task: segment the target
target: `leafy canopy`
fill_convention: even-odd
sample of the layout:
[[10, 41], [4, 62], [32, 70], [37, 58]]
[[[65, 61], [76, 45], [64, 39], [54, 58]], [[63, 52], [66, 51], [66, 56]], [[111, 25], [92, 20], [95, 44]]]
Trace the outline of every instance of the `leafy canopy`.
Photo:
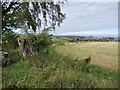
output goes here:
[[62, 23], [65, 18], [65, 14], [62, 13], [61, 8], [61, 4], [62, 6], [61, 2], [56, 3], [52, 2], [32, 2], [28, 1], [30, 2], [2, 2], [0, 3], [2, 7], [2, 33], [3, 33], [7, 30], [12, 30], [14, 28], [20, 28], [24, 27], [33, 31], [36, 32], [36, 29], [40, 30], [40, 29], [44, 28], [48, 28], [52, 30], [55, 30], [55, 26], [58, 25], [59, 27], [61, 22]]

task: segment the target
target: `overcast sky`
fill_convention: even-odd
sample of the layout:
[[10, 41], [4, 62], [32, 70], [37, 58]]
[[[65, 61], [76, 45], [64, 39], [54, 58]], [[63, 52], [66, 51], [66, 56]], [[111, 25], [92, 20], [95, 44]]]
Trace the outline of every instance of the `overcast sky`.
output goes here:
[[116, 2], [68, 2], [70, 3], [66, 3], [62, 8], [62, 11], [66, 14], [66, 18], [62, 24], [61, 23], [61, 27], [57, 27], [55, 32], [53, 33], [56, 35], [84, 35], [107, 36], [117, 36], [118, 30], [118, 3]]

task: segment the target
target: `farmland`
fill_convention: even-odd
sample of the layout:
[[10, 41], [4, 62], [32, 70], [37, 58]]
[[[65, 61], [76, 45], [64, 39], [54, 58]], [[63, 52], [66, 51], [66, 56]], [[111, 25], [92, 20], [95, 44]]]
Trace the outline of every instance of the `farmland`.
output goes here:
[[[19, 56], [17, 52], [13, 51], [12, 50], [10, 60], [15, 61], [15, 62], [7, 66], [3, 67], [2, 74], [2, 84], [3, 88], [117, 88], [118, 86], [118, 72], [116, 72], [118, 67], [117, 64], [117, 43], [115, 42], [77, 42], [79, 43], [73, 42], [69, 42], [69, 38], [59, 38], [59, 39], [54, 37], [52, 40], [53, 43], [49, 46], [41, 49], [40, 50], [37, 55], [29, 56], [29, 55], [25, 58], [17, 57]], [[87, 64], [83, 61], [85, 57], [89, 56], [90, 55], [92, 56], [92, 60], [90, 64]]]
[[86, 56], [87, 57], [91, 55], [92, 56], [92, 60], [91, 63], [108, 69], [117, 71], [118, 67], [118, 43], [116, 42], [82, 42], [78, 43], [67, 43], [64, 45], [59, 46], [54, 49], [59, 53], [60, 53], [64, 55], [69, 55], [69, 53], [72, 57], [76, 58], [77, 57], [83, 60]]

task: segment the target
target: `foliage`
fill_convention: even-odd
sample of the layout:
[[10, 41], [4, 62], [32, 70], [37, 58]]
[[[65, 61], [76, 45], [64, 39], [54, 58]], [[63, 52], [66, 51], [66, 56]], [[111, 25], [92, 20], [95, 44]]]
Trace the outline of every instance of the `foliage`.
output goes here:
[[[8, 31], [10, 30], [6, 31], [2, 36], [2, 51], [3, 49], [2, 53], [1, 57], [2, 55], [2, 66], [5, 67], [10, 65], [20, 60], [22, 58], [19, 56], [18, 47], [17, 39], [19, 35], [18, 35], [12, 31]], [[7, 57], [3, 54], [6, 52], [8, 53], [8, 56]]]
[[2, 1], [0, 4], [2, 7], [2, 16], [3, 14], [2, 21], [2, 26], [3, 24], [2, 31], [3, 29], [2, 33], [3, 33], [7, 30], [10, 30], [14, 28], [27, 28], [27, 30], [30, 29], [35, 32], [36, 32], [36, 29], [45, 28], [49, 27], [51, 29], [55, 29], [56, 24], [58, 24], [59, 27], [61, 22], [62, 24], [62, 22], [65, 17], [66, 16], [62, 13], [61, 8], [61, 4], [60, 2], [56, 3], [52, 2], [21, 2], [23, 3], [17, 2], [6, 2]]
[[[77, 58], [76, 59], [72, 59], [70, 56], [66, 56], [58, 55], [53, 49], [49, 47], [39, 53], [38, 55], [32, 56], [27, 57], [25, 60], [22, 60], [8, 67], [4, 68], [3, 69], [3, 80], [2, 85], [3, 83], [3, 88], [10, 88], [14, 87], [19, 88], [109, 88], [117, 88], [118, 84], [117, 79], [117, 72], [114, 72], [106, 70], [98, 66], [94, 65], [89, 65], [85, 66], [85, 63]], [[50, 52], [48, 54], [46, 51], [46, 49]]]
[[27, 35], [29, 36], [31, 45], [33, 46], [36, 51], [38, 51], [45, 47], [49, 46], [51, 43], [51, 38], [48, 34], [47, 32], [43, 32], [37, 35], [31, 34]]
[[[21, 2], [23, 3], [17, 2], [10, 2], [0, 1], [0, 5], [2, 6], [2, 28], [3, 44], [2, 43], [4, 50], [5, 48], [8, 52], [9, 50], [7, 49], [14, 49], [18, 47], [17, 40], [18, 35], [13, 32], [13, 31], [19, 28], [25, 28], [25, 29], [28, 34], [30, 30], [36, 32], [36, 30], [44, 30], [48, 32], [50, 30], [55, 30], [55, 27], [56, 25], [60, 26], [60, 22], [61, 24], [65, 18], [65, 14], [62, 13], [61, 8], [61, 2], [56, 2], [58, 3], [52, 2]], [[33, 44], [37, 50], [39, 50], [39, 46], [48, 46], [46, 45], [50, 44], [50, 40], [49, 36], [45, 33], [43, 33], [41, 34], [36, 36], [32, 36], [34, 37], [32, 40]], [[34, 41], [35, 40], [37, 41]]]
[[52, 36], [51, 39], [52, 39], [52, 43], [55, 44], [60, 45], [64, 45], [65, 43], [69, 43], [69, 42], [71, 39], [64, 37], [58, 37]]
[[[10, 49], [6, 52], [8, 52], [8, 57], [4, 57], [4, 55], [1, 57], [3, 57], [2, 60], [2, 67], [6, 67], [16, 63], [17, 62], [21, 59], [23, 58], [19, 55], [19, 53], [17, 49], [14, 50]], [[4, 53], [4, 52], [3, 51], [3, 53]]]
[[8, 51], [8, 49], [14, 49], [18, 47], [17, 39], [18, 35], [17, 34], [13, 32], [8, 30], [8, 31], [5, 32], [2, 36], [2, 47], [3, 49]]

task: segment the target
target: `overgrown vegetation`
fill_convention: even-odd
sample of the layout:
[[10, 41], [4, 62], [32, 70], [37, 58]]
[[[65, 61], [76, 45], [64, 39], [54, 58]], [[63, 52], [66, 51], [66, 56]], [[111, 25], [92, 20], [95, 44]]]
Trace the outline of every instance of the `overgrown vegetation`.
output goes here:
[[[55, 51], [55, 47], [57, 47], [61, 45], [63, 45], [74, 42], [74, 43], [78, 43], [80, 41], [107, 41], [104, 39], [91, 39], [79, 40], [79, 38], [67, 37], [57, 37], [51, 36], [47, 33], [52, 30], [55, 30], [56, 25], [60, 26], [60, 25], [63, 21], [65, 19], [65, 15], [61, 10], [61, 5], [63, 5], [66, 0], [64, 1], [65, 0], [54, 3], [55, 2], [25, 2], [21, 3], [17, 2], [5, 2], [3, 0], [0, 4], [2, 7], [2, 40], [2, 60], [3, 58], [2, 64], [3, 68], [2, 69], [2, 84], [3, 88], [109, 88], [117, 88], [118, 86], [118, 74], [117, 72], [108, 70], [96, 65], [88, 64], [86, 64], [83, 60], [78, 58], [74, 58], [70, 55], [62, 55]], [[20, 35], [12, 31], [17, 30], [18, 30], [18, 27], [22, 32], [22, 29], [25, 35]], [[21, 48], [22, 48], [21, 52], [28, 53], [24, 55], [24, 59], [20, 53], [20, 43], [22, 43]], [[27, 52], [31, 51], [26, 49], [33, 49], [38, 53], [30, 54]], [[21, 37], [22, 39], [18, 41], [20, 42], [18, 46], [17, 38], [18, 38]], [[39, 30], [42, 32], [38, 34], [37, 34], [35, 30]], [[22, 38], [25, 36], [27, 38]], [[25, 42], [26, 44], [27, 42], [26, 47], [25, 46]], [[22, 42], [23, 39], [24, 45]], [[29, 40], [24, 40], [27, 39]]]
[[24, 35], [17, 35], [16, 33], [9, 31], [8, 33], [4, 32], [7, 33], [3, 35], [3, 41], [2, 45], [3, 55], [6, 51], [8, 54], [8, 56], [2, 58], [3, 60], [2, 66], [4, 67], [13, 64], [11, 63], [15, 63], [16, 61], [21, 59], [22, 57], [20, 53], [20, 51], [18, 45], [17, 38], [20, 37], [27, 37], [27, 40], [28, 38], [31, 45], [32, 45], [35, 50], [35, 51], [39, 52], [40, 51], [44, 48], [50, 45], [51, 45], [51, 40], [50, 36], [46, 33], [44, 32], [40, 34], [36, 35], [32, 34]]
[[[48, 47], [39, 52], [39, 55], [31, 56], [27, 56], [27, 58], [26, 59], [22, 59], [16, 62], [16, 63], [4, 68], [3, 69], [3, 88], [9, 88], [13, 87], [20, 88], [30, 88], [28, 87], [35, 88], [76, 88], [107, 88], [105, 87], [113, 88], [117, 88], [118, 84], [117, 79], [117, 72], [114, 72], [106, 70], [98, 66], [94, 65], [85, 65], [85, 63], [81, 60], [77, 59], [79, 58], [74, 59], [73, 60], [71, 56], [63, 56], [58, 54], [50, 47]], [[16, 59], [18, 59], [17, 57]]]
[[18, 48], [17, 37], [20, 36], [12, 31], [8, 31], [10, 30], [6, 31], [2, 36], [2, 48], [7, 51], [9, 51], [9, 49], [14, 49]]
[[51, 42], [51, 37], [49, 36], [47, 32], [43, 32], [43, 33], [37, 35], [31, 34], [28, 35], [29, 39], [30, 37], [30, 42], [32, 46], [33, 46], [36, 51], [40, 51], [41, 49], [46, 47], [50, 45], [51, 45], [52, 41]]

